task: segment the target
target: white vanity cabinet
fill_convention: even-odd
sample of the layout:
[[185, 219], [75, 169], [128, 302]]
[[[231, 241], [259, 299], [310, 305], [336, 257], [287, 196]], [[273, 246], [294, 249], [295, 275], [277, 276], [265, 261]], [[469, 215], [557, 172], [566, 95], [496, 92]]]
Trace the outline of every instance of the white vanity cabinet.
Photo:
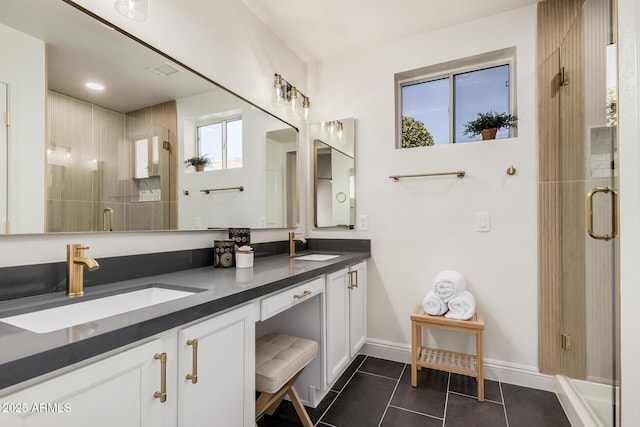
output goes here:
[[341, 372], [345, 369], [365, 342], [366, 332], [366, 262], [362, 262], [327, 275], [326, 285], [326, 380], [329, 385], [333, 383]]
[[[254, 426], [255, 341], [254, 304], [249, 304], [185, 327], [167, 331], [137, 346], [44, 381], [8, 396], [0, 397], [0, 425], [25, 427], [62, 425], [66, 427], [107, 426], [137, 426], [192, 427], [216, 425], [225, 426]], [[186, 376], [197, 374], [197, 381], [193, 381]], [[197, 351], [193, 344], [197, 339]]]
[[156, 339], [137, 347], [50, 379], [8, 396], [0, 398], [2, 406], [0, 414], [0, 425], [7, 427], [20, 426], [46, 426], [63, 425], [67, 427], [81, 427], [101, 425], [108, 426], [157, 426], [162, 424], [163, 417], [170, 414], [167, 407], [153, 394], [161, 392], [161, 360], [153, 356], [165, 354], [161, 339]]
[[207, 426], [255, 426], [255, 325], [253, 317], [254, 311], [253, 305], [249, 305], [179, 330], [178, 337], [178, 426], [190, 427]]

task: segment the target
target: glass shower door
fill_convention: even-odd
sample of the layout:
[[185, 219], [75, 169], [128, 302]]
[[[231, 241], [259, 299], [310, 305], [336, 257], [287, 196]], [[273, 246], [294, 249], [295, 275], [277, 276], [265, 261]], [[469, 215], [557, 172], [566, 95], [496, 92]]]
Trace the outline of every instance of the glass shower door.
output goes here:
[[563, 319], [563, 371], [592, 414], [594, 421], [603, 426], [617, 426], [617, 349], [618, 345], [617, 310], [618, 279], [617, 268], [617, 204], [616, 95], [614, 30], [611, 18], [611, 3], [607, 0], [585, 0], [582, 10], [561, 45], [559, 71], [561, 163], [561, 192]]

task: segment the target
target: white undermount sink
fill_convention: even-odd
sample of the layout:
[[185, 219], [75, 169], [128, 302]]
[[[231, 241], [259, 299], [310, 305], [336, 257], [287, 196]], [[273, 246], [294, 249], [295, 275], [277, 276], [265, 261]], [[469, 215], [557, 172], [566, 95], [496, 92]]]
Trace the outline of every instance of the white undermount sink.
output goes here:
[[120, 314], [192, 295], [194, 292], [158, 287], [150, 287], [141, 289], [89, 300], [78, 302], [21, 314], [5, 318], [0, 318], [0, 322], [6, 323], [37, 333], [46, 333]]
[[339, 257], [341, 255], [331, 254], [320, 254], [312, 253], [314, 254], [310, 254], [301, 256], [294, 258], [297, 260], [318, 261], [326, 261], [335, 258]]

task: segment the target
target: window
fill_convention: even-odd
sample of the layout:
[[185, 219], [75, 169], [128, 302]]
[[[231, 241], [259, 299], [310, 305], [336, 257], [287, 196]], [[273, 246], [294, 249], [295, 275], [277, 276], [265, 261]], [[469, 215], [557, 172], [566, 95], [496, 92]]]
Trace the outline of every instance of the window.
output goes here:
[[[512, 114], [515, 96], [512, 89], [513, 62], [516, 50], [512, 48], [450, 63], [433, 66], [396, 75], [398, 101], [398, 148], [405, 148], [417, 146], [459, 143], [480, 140], [481, 135], [471, 136], [464, 133], [466, 123], [477, 118], [478, 113], [494, 112]], [[499, 130], [496, 138], [507, 138], [514, 135], [513, 128], [504, 128]]]
[[216, 170], [236, 168], [241, 168], [243, 163], [242, 150], [242, 118], [233, 118], [219, 121], [202, 123], [198, 124], [197, 129], [197, 149], [200, 156], [206, 156], [211, 160], [211, 164], [205, 167], [205, 170]]

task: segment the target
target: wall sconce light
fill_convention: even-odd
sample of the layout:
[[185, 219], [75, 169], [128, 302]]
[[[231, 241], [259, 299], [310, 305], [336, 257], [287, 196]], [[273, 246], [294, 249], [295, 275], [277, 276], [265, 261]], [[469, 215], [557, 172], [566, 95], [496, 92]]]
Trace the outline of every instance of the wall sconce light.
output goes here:
[[279, 74], [275, 74], [272, 93], [272, 101], [274, 105], [281, 106], [286, 104], [292, 113], [297, 114], [301, 114], [303, 120], [308, 121], [310, 109], [310, 98], [300, 91], [293, 85], [287, 81]]
[[131, 19], [138, 21], [143, 21], [147, 19], [147, 0], [115, 0], [114, 5], [115, 9], [120, 13], [125, 16]]

